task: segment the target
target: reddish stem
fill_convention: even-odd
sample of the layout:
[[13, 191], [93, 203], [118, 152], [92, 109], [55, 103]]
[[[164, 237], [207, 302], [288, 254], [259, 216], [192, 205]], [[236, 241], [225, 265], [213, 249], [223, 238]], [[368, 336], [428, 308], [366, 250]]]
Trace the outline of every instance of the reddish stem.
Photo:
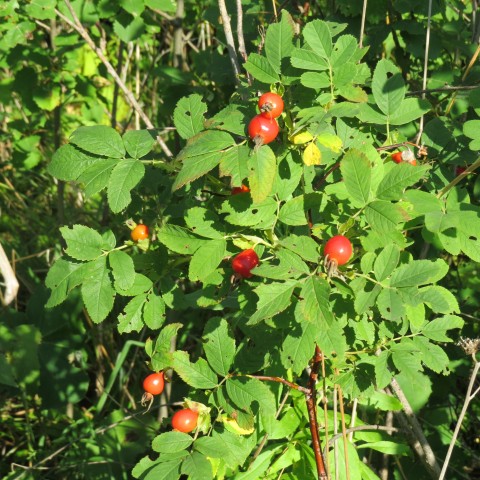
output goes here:
[[310, 393], [310, 389], [298, 385], [288, 381], [280, 377], [263, 376], [257, 375], [246, 375], [250, 378], [254, 378], [263, 381], [271, 381], [284, 384], [285, 385], [291, 388], [299, 391], [307, 395]]
[[328, 479], [326, 468], [320, 441], [317, 416], [316, 395], [315, 385], [318, 377], [318, 373], [323, 356], [318, 346], [316, 346], [314, 355], [312, 360], [312, 364], [310, 376], [308, 383], [308, 388], [309, 392], [306, 396], [306, 401], [309, 417], [309, 423], [312, 439], [312, 444], [316, 462], [318, 479]]

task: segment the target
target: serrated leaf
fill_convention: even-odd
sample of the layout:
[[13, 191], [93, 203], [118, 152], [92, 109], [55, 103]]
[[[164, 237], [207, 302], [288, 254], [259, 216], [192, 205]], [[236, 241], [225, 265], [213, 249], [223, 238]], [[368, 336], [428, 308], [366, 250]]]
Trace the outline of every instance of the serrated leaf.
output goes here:
[[304, 202], [304, 195], [300, 195], [284, 203], [280, 209], [278, 218], [283, 224], [294, 226], [305, 225], [307, 224], [307, 220]]
[[403, 409], [401, 402], [395, 397], [379, 391], [375, 391], [368, 399], [368, 405], [380, 410], [385, 411], [399, 411]]
[[355, 311], [359, 314], [365, 313], [371, 308], [372, 308], [382, 288], [380, 285], [376, 285], [368, 290], [360, 290], [356, 292], [354, 304]]
[[199, 248], [208, 242], [208, 240], [202, 239], [194, 235], [188, 230], [182, 227], [166, 224], [158, 231], [158, 240], [170, 250], [174, 252], [186, 255], [186, 254], [191, 255]]
[[297, 281], [291, 280], [292, 281], [281, 282], [277, 282], [269, 284], [263, 284], [257, 287], [255, 291], [259, 299], [257, 305], [256, 312], [252, 315], [247, 323], [249, 325], [254, 325], [267, 318], [270, 318], [286, 309], [291, 303], [291, 297], [294, 289], [297, 285]]
[[84, 126], [80, 127], [73, 132], [70, 138], [70, 142], [85, 151], [98, 155], [114, 158], [124, 158], [126, 151], [121, 136], [117, 131], [110, 127], [102, 125], [97, 125], [95, 126]]
[[129, 333], [133, 331], [139, 332], [143, 328], [144, 324], [143, 319], [143, 310], [144, 306], [147, 296], [146, 294], [141, 294], [132, 298], [125, 307], [123, 313], [119, 315], [118, 320], [118, 329], [119, 333]]
[[149, 278], [142, 274], [136, 273], [134, 277], [133, 283], [131, 287], [126, 290], [121, 290], [116, 284], [116, 290], [120, 295], [129, 297], [138, 295], [142, 293], [145, 293], [152, 288], [153, 282]]
[[209, 275], [214, 272], [225, 256], [226, 254], [226, 240], [222, 239], [214, 240], [206, 242], [196, 250], [191, 260], [189, 268], [189, 276], [190, 280], [204, 282]]
[[376, 384], [378, 389], [382, 389], [389, 385], [393, 375], [388, 366], [388, 360], [390, 357], [390, 352], [384, 350], [376, 357], [374, 366], [375, 370], [375, 374]]
[[227, 149], [235, 145], [233, 138], [226, 132], [210, 130], [198, 134], [190, 139], [188, 145], [178, 154], [177, 161], [183, 162], [182, 168], [174, 182], [172, 189], [177, 190], [183, 186], [204, 175], [217, 166], [221, 161]]
[[153, 348], [153, 342], [147, 343], [145, 349], [147, 353], [151, 358], [152, 368], [154, 371], [158, 371], [170, 368], [173, 362], [172, 341], [174, 337], [178, 334], [178, 330], [184, 326], [178, 322], [173, 324], [169, 324], [162, 328], [157, 338]]
[[135, 159], [139, 159], [150, 153], [154, 146], [156, 141], [156, 130], [132, 130], [126, 132], [123, 136], [123, 142], [125, 146], [126, 150], [131, 157]]
[[414, 167], [407, 163], [402, 163], [394, 167], [387, 173], [378, 186], [377, 191], [377, 198], [384, 200], [399, 200], [402, 196], [406, 188], [411, 186], [418, 182], [427, 173], [430, 168], [429, 166], [418, 166]]
[[452, 315], [448, 315], [443, 317], [435, 319], [427, 324], [422, 328], [422, 332], [424, 336], [432, 340], [443, 342], [453, 342], [446, 334], [447, 331], [453, 329], [460, 329], [463, 327], [464, 323], [463, 319], [457, 316]]
[[412, 287], [422, 285], [429, 283], [434, 283], [443, 278], [448, 272], [448, 266], [445, 261], [441, 259], [434, 260], [436, 261], [424, 260], [414, 260], [408, 264], [402, 265], [395, 270], [392, 274], [390, 284], [393, 287], [401, 288], [404, 287]]
[[107, 194], [109, 206], [113, 213], [118, 213], [127, 207], [131, 201], [131, 196], [130, 191], [138, 184], [145, 174], [145, 169], [144, 165], [141, 161], [134, 159], [124, 159], [119, 161], [112, 171], [108, 184]]
[[[239, 136], [245, 136], [245, 126], [246, 118], [244, 113], [240, 110], [238, 105], [233, 104], [229, 104], [210, 119], [205, 122], [205, 128], [213, 128], [229, 132]], [[245, 144], [241, 147], [248, 148]]]
[[193, 137], [204, 129], [204, 115], [207, 111], [207, 105], [202, 101], [202, 97], [196, 93], [179, 100], [175, 109], [173, 117], [175, 126], [180, 137], [187, 139]]
[[351, 149], [346, 153], [341, 162], [341, 170], [343, 179], [353, 205], [357, 207], [363, 207], [369, 202], [371, 185], [372, 172], [370, 162], [364, 153], [354, 149]]
[[271, 84], [280, 81], [279, 76], [275, 69], [266, 58], [256, 53], [250, 53], [250, 54], [246, 63], [244, 63], [244, 68], [257, 80], [262, 83]]
[[276, 219], [277, 203], [271, 196], [261, 203], [257, 204], [253, 204], [250, 195], [235, 195], [223, 202], [221, 213], [226, 213], [225, 220], [231, 224], [241, 226], [254, 226], [266, 228], [273, 225]]
[[166, 317], [165, 310], [166, 308], [165, 303], [161, 295], [154, 293], [147, 296], [144, 306], [143, 313], [143, 319], [145, 323], [150, 329], [154, 330], [158, 330], [162, 326], [165, 321]]
[[248, 175], [248, 162], [251, 149], [246, 145], [238, 145], [227, 151], [220, 162], [219, 168], [220, 176], [231, 176], [231, 186], [240, 186], [242, 182]]
[[100, 256], [102, 253], [103, 240], [101, 235], [96, 231], [83, 225], [75, 225], [71, 228], [67, 227], [61, 227], [60, 230], [67, 246], [65, 251], [70, 256], [75, 259], [84, 261], [93, 260]]
[[459, 308], [458, 302], [455, 297], [450, 291], [443, 287], [436, 285], [420, 289], [418, 297], [422, 301], [435, 313], [449, 314], [452, 313], [459, 313], [460, 309]]
[[398, 206], [389, 202], [381, 200], [370, 202], [365, 209], [365, 214], [367, 221], [374, 230], [381, 234], [385, 234], [395, 230], [403, 218]]
[[427, 113], [432, 110], [431, 104], [427, 100], [419, 98], [408, 98], [403, 100], [397, 110], [393, 113], [389, 119], [390, 120], [390, 124], [395, 126], [404, 125], [415, 120], [419, 118], [423, 115]]
[[446, 353], [441, 347], [430, 342], [427, 338], [418, 336], [413, 338], [413, 343], [419, 351], [421, 355], [421, 360], [424, 365], [436, 373], [446, 373], [449, 363], [449, 359]]
[[[261, 416], [263, 425], [268, 434], [272, 431], [276, 408], [275, 397], [267, 385], [256, 379], [231, 378], [226, 380], [226, 387], [228, 395], [235, 404], [242, 409], [248, 412], [252, 411], [253, 403], [257, 404]], [[257, 408], [255, 404], [254, 411], [255, 412]]]
[[[398, 371], [413, 381], [418, 372], [424, 371], [421, 365], [420, 357], [416, 348], [412, 351], [400, 349], [392, 350], [392, 359]], [[398, 343], [395, 347], [398, 347]]]
[[319, 329], [327, 330], [332, 326], [334, 319], [329, 301], [330, 291], [330, 287], [327, 281], [319, 277], [308, 277], [302, 288], [300, 295], [301, 300], [298, 301], [296, 308], [301, 310], [301, 315], [296, 317], [302, 319], [307, 322], [312, 322], [316, 323]]
[[307, 43], [316, 54], [325, 59], [330, 59], [332, 52], [332, 35], [325, 21], [319, 20], [313, 20], [306, 25], [303, 30], [303, 37]]
[[224, 377], [228, 375], [235, 356], [235, 340], [229, 328], [227, 321], [216, 316], [208, 321], [203, 333], [203, 338], [205, 342], [203, 346], [207, 360], [216, 373]]
[[380, 293], [377, 298], [377, 306], [383, 318], [390, 320], [396, 321], [405, 315], [405, 305], [403, 299], [400, 295], [396, 289], [383, 289]]
[[292, 53], [291, 58], [291, 62], [293, 67], [306, 70], [321, 71], [327, 70], [329, 67], [327, 60], [326, 60], [313, 51], [302, 48], [295, 48]]
[[91, 165], [83, 171], [83, 173], [78, 178], [78, 182], [84, 183], [84, 191], [87, 198], [92, 196], [107, 187], [111, 173], [118, 161], [117, 159], [102, 159]]
[[306, 260], [312, 262], [318, 262], [319, 258], [319, 247], [317, 243], [310, 237], [293, 235], [293, 234], [280, 240], [280, 244], [284, 247], [292, 251]]
[[391, 244], [386, 246], [378, 256], [375, 261], [374, 266], [374, 272], [376, 279], [380, 282], [386, 279], [394, 270], [397, 266], [400, 258], [400, 250], [395, 244]]
[[175, 459], [155, 464], [150, 468], [143, 473], [141, 477], [142, 480], [175, 480], [179, 478], [180, 474], [180, 466], [183, 458], [175, 458]]
[[289, 57], [293, 47], [292, 40], [294, 32], [293, 31], [292, 25], [289, 21], [287, 15], [283, 14], [280, 22], [272, 24], [268, 27], [265, 39], [265, 52], [267, 59], [277, 73], [281, 73], [281, 62], [284, 57]]
[[303, 162], [306, 166], [319, 165], [321, 164], [322, 156], [321, 152], [314, 142], [308, 144], [302, 154], [302, 158]]
[[120, 40], [126, 43], [132, 42], [136, 40], [144, 33], [145, 29], [145, 24], [141, 16], [137, 16], [135, 17], [129, 16], [128, 19], [132, 19], [129, 23], [125, 22], [122, 17], [123, 24], [120, 22], [118, 18], [114, 20], [113, 24], [113, 28], [116, 35]]
[[338, 67], [346, 64], [351, 61], [355, 54], [357, 50], [358, 46], [357, 39], [352, 35], [341, 35], [335, 43], [332, 53], [331, 60], [332, 66], [334, 69]]
[[180, 451], [185, 450], [193, 443], [193, 439], [189, 434], [176, 431], [171, 431], [159, 435], [154, 438], [152, 442], [152, 449], [156, 452], [168, 454], [169, 453], [175, 453]]
[[181, 471], [183, 474], [188, 475], [189, 480], [213, 480], [212, 462], [199, 452], [194, 451], [189, 454], [184, 460], [182, 464]]
[[317, 91], [323, 89], [329, 88], [331, 84], [332, 79], [327, 72], [306, 72], [301, 75], [300, 80], [302, 85], [308, 88], [313, 89]]
[[68, 295], [74, 288], [82, 283], [88, 273], [88, 264], [80, 263], [75, 263], [67, 261], [63, 258], [59, 258], [48, 271], [45, 284], [48, 288], [52, 290], [46, 306], [48, 308], [52, 308], [62, 303], [68, 296]]
[[99, 323], [104, 320], [113, 308], [115, 293], [110, 277], [109, 270], [106, 264], [106, 257], [100, 257], [91, 263], [88, 276], [82, 284], [81, 291], [83, 300], [86, 308], [91, 318], [94, 323]]
[[186, 212], [185, 221], [187, 225], [195, 234], [211, 239], [221, 239], [225, 236], [224, 231], [225, 227], [214, 211], [201, 207], [193, 207]]
[[93, 157], [83, 152], [71, 145], [67, 144], [60, 147], [53, 155], [52, 160], [47, 167], [47, 171], [53, 176], [64, 181], [74, 181], [91, 166], [103, 161], [103, 159]]
[[268, 196], [271, 193], [276, 173], [277, 166], [275, 155], [269, 146], [264, 145], [255, 150], [248, 161], [249, 176], [248, 177], [250, 189], [250, 193], [254, 203], [258, 204], [264, 201]]
[[128, 254], [119, 250], [117, 250], [110, 253], [108, 257], [109, 262], [116, 285], [123, 290], [129, 289], [133, 284], [135, 277], [135, 272], [133, 260]]
[[372, 82], [372, 92], [376, 103], [380, 109], [386, 116], [393, 116], [400, 107], [405, 96], [405, 83], [398, 68], [389, 60], [383, 59], [378, 62], [373, 75]]
[[410, 450], [409, 446], [391, 441], [380, 441], [376, 442], [369, 442], [362, 444], [358, 446], [359, 449], [366, 448], [378, 451], [382, 453], [390, 455], [405, 456], [410, 454]]
[[195, 364], [190, 362], [188, 353], [183, 351], [176, 351], [173, 355], [173, 364], [172, 366], [179, 376], [189, 385], [194, 388], [203, 389], [210, 389], [215, 388], [218, 384], [218, 380], [217, 376], [203, 358], [199, 358]]

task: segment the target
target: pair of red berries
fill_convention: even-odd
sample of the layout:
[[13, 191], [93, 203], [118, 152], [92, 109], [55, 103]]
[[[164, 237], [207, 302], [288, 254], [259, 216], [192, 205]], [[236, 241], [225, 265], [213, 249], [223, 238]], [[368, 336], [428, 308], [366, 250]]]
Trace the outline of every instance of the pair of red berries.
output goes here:
[[[181, 432], [188, 433], [192, 432], [197, 427], [198, 417], [198, 412], [188, 408], [177, 411], [173, 416], [171, 421], [173, 429]], [[165, 381], [163, 372], [153, 373], [144, 378], [143, 387], [146, 396], [152, 396], [161, 394], [163, 392]]]
[[284, 106], [283, 100], [278, 94], [271, 92], [267, 92], [261, 96], [258, 102], [258, 106], [261, 113], [253, 118], [248, 125], [248, 133], [250, 137], [255, 143], [257, 145], [262, 145], [270, 143], [276, 138], [279, 132], [279, 127], [276, 119], [282, 114]]
[[[327, 259], [329, 263], [335, 263], [335, 266], [345, 265], [351, 258], [353, 251], [352, 245], [349, 239], [342, 235], [336, 235], [327, 241], [324, 248], [324, 255]], [[256, 252], [252, 249], [247, 249], [234, 257], [232, 261], [232, 268], [238, 275], [244, 278], [248, 278], [252, 277], [251, 270], [259, 264], [259, 258]]]

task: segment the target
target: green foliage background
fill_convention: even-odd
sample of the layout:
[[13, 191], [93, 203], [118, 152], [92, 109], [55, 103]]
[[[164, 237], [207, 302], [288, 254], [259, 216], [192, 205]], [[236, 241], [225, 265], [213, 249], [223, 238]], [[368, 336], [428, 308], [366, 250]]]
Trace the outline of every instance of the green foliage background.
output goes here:
[[[0, 325], [1, 477], [10, 478], [126, 478], [148, 478], [178, 478], [180, 472], [194, 478], [258, 478], [311, 478], [315, 470], [303, 398], [294, 390], [277, 423], [273, 418], [286, 390], [242, 375], [260, 372], [305, 384], [308, 377], [304, 372], [316, 341], [327, 355], [327, 393], [340, 384], [348, 402], [360, 398], [359, 422], [383, 424], [386, 413], [400, 409], [397, 399], [378, 393], [395, 374], [416, 412], [440, 462], [443, 458], [464, 397], [471, 361], [451, 340], [478, 336], [479, 284], [480, 181], [475, 173], [465, 176], [442, 202], [436, 194], [456, 178], [456, 167], [473, 165], [478, 156], [479, 120], [478, 65], [468, 66], [478, 47], [478, 19], [468, 1], [433, 2], [426, 99], [421, 97], [428, 6], [412, 0], [368, 2], [363, 50], [357, 46], [363, 2], [290, 2], [276, 24], [271, 2], [242, 1], [248, 59], [236, 88], [216, 1], [186, 1], [182, 29], [188, 40], [176, 51], [175, 39], [177, 5], [173, 0], [75, 1], [71, 3], [84, 26], [138, 98], [156, 130], [145, 130], [96, 54], [68, 24], [72, 17], [62, 0], [0, 1], [0, 241], [14, 264], [22, 288], [15, 304], [3, 310]], [[378, 473], [382, 453], [392, 454], [391, 478], [425, 478], [404, 438], [375, 432], [357, 432], [349, 457], [356, 478], [377, 478], [360, 460], [367, 450], [371, 468]], [[280, 141], [254, 151], [245, 139], [245, 126], [255, 113], [256, 92], [269, 90], [271, 83], [284, 94], [286, 109]], [[193, 440], [169, 431], [167, 417], [186, 396], [212, 407], [213, 432]], [[474, 478], [478, 473], [478, 406], [473, 406], [463, 426], [448, 478]], [[338, 231], [351, 237], [356, 253], [343, 278], [327, 279], [320, 263], [322, 242]], [[141, 380], [149, 372], [148, 363], [155, 369], [174, 368], [169, 404], [140, 415]], [[415, 139], [421, 114], [426, 113], [423, 140], [429, 151], [418, 167], [393, 164], [379, 147]], [[227, 257], [255, 244], [262, 261], [253, 279], [232, 287]], [[302, 127], [309, 130], [322, 154], [322, 166], [306, 168], [301, 161], [302, 147], [292, 147], [287, 138]], [[126, 219], [144, 220], [155, 234], [150, 245], [132, 246]], [[254, 435], [242, 436], [224, 429], [216, 415], [231, 414], [239, 406], [237, 422], [244, 428], [257, 427]], [[271, 440], [250, 471], [246, 470], [265, 431]], [[229, 196], [230, 186], [248, 181], [252, 196]], [[176, 156], [168, 160], [155, 140], [159, 133]], [[315, 241], [309, 234], [307, 212], [311, 211]], [[226, 2], [236, 28], [235, 2]], [[234, 354], [224, 359], [212, 344]], [[447, 91], [446, 85], [472, 88]], [[258, 31], [270, 25], [263, 40]], [[178, 351], [169, 353], [173, 337]], [[249, 87], [246, 72], [254, 78]]]

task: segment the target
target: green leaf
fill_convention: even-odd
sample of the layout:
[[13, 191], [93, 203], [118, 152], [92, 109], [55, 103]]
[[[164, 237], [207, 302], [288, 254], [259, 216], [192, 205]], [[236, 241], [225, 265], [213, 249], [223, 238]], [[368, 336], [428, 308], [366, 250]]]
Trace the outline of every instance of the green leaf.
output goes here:
[[120, 289], [116, 285], [116, 290], [120, 295], [129, 297], [138, 295], [142, 293], [146, 293], [148, 291], [152, 288], [153, 282], [149, 278], [142, 274], [136, 273], [134, 277], [133, 285], [129, 289], [125, 290]]
[[124, 159], [119, 161], [113, 170], [110, 176], [107, 193], [109, 206], [113, 213], [118, 213], [127, 207], [131, 201], [131, 196], [130, 191], [138, 184], [145, 174], [145, 169], [144, 165], [141, 161], [134, 159]]
[[100, 125], [94, 126], [84, 126], [80, 127], [74, 131], [70, 138], [70, 142], [83, 150], [94, 154], [112, 158], [124, 158], [126, 151], [122, 139], [119, 133], [111, 127]]
[[109, 270], [106, 264], [106, 257], [103, 256], [92, 262], [88, 280], [82, 283], [81, 291], [83, 300], [90, 317], [94, 323], [99, 323], [104, 320], [113, 308], [115, 293], [110, 277]]
[[286, 309], [291, 303], [291, 298], [294, 289], [297, 285], [297, 281], [293, 280], [285, 282], [277, 282], [269, 284], [263, 284], [254, 289], [259, 299], [256, 310], [247, 323], [249, 325], [254, 325], [265, 319], [270, 318]]
[[368, 290], [360, 290], [356, 292], [354, 304], [355, 311], [359, 314], [365, 313], [371, 308], [372, 308], [382, 288], [380, 285], [376, 285]]
[[[335, 43], [330, 60], [333, 68], [335, 69], [340, 66], [347, 64], [349, 62], [351, 62], [356, 52], [358, 47], [357, 40], [353, 35], [341, 35]], [[355, 63], [351, 63], [352, 65]]]
[[226, 387], [228, 395], [235, 404], [246, 412], [252, 411], [256, 413], [257, 407], [253, 408], [253, 404], [257, 404], [262, 420], [263, 425], [267, 433], [272, 432], [276, 408], [275, 396], [266, 384], [256, 379], [231, 378], [226, 380]]
[[249, 438], [237, 435], [227, 431], [218, 432], [214, 430], [211, 436], [204, 436], [197, 439], [194, 445], [196, 450], [208, 457], [222, 459], [230, 468], [234, 469], [241, 465], [243, 465], [254, 446]]
[[424, 260], [415, 260], [399, 267], [394, 271], [391, 277], [390, 285], [397, 288], [408, 287], [412, 287], [436, 282], [444, 277], [448, 272], [448, 266], [445, 261], [441, 259], [434, 260], [436, 261]]
[[145, 323], [150, 329], [155, 330], [159, 330], [165, 321], [166, 317], [165, 311], [166, 307], [162, 296], [154, 293], [147, 296], [144, 306], [143, 315], [143, 319]]
[[372, 82], [372, 92], [376, 103], [382, 112], [386, 115], [390, 117], [395, 114], [400, 107], [405, 97], [405, 84], [399, 69], [389, 60], [383, 59], [378, 62], [373, 75]]
[[289, 57], [293, 48], [292, 40], [294, 32], [292, 23], [284, 11], [280, 22], [272, 24], [268, 27], [265, 39], [265, 53], [267, 59], [277, 73], [281, 73], [281, 62], [284, 57]]
[[[241, 137], [245, 135], [245, 120], [246, 122], [245, 114], [240, 110], [238, 105], [233, 104], [229, 104], [221, 110], [204, 124], [209, 129], [213, 128], [230, 132]], [[246, 144], [241, 147], [246, 147]]]
[[109, 262], [116, 285], [123, 290], [128, 290], [133, 284], [135, 277], [135, 272], [133, 260], [128, 254], [119, 250], [117, 250], [110, 253], [108, 257]]
[[372, 174], [370, 162], [364, 153], [354, 149], [351, 149], [346, 153], [341, 162], [341, 170], [343, 179], [353, 205], [356, 207], [364, 207], [368, 202], [370, 197], [371, 181]]
[[194, 451], [189, 454], [183, 461], [181, 471], [184, 475], [188, 475], [189, 480], [213, 480], [212, 463], [205, 456], [198, 452]]
[[176, 351], [173, 355], [173, 364], [172, 366], [185, 383], [194, 388], [203, 389], [210, 389], [215, 388], [218, 384], [218, 380], [217, 376], [203, 358], [199, 358], [195, 364], [190, 362], [188, 353], [183, 351]]
[[421, 366], [420, 355], [419, 357], [417, 348], [412, 351], [397, 348], [403, 344], [399, 344], [395, 345], [395, 351], [392, 347], [392, 359], [398, 371], [413, 381], [416, 376], [419, 372], [423, 370]]
[[132, 130], [126, 132], [123, 136], [123, 142], [125, 146], [127, 152], [131, 157], [135, 159], [139, 159], [150, 153], [154, 146], [156, 142], [156, 130]]
[[52, 290], [50, 297], [46, 305], [47, 308], [52, 308], [62, 303], [73, 289], [84, 281], [89, 273], [86, 267], [90, 264], [78, 263], [74, 263], [67, 261], [63, 258], [59, 258], [48, 271], [45, 284], [48, 288]]
[[183, 186], [204, 175], [217, 166], [223, 158], [227, 149], [235, 145], [233, 138], [226, 132], [210, 130], [198, 134], [190, 139], [190, 143], [181, 151], [177, 158], [177, 161], [183, 162], [182, 169], [177, 176], [172, 189], [177, 190]]
[[375, 358], [375, 365], [374, 363], [375, 370], [375, 374], [376, 384], [378, 389], [382, 389], [389, 385], [393, 375], [388, 366], [388, 360], [390, 356], [390, 352], [386, 350], [383, 350], [380, 355]]
[[196, 93], [180, 99], [174, 111], [174, 123], [178, 133], [182, 138], [187, 139], [193, 137], [204, 129], [204, 115], [207, 111], [207, 105], [202, 101], [202, 97]]
[[418, 298], [423, 302], [435, 313], [440, 313], [444, 314], [457, 313], [460, 311], [457, 299], [455, 297], [450, 291], [443, 287], [437, 285], [431, 286], [420, 289]]
[[332, 52], [332, 35], [325, 21], [319, 20], [313, 20], [306, 25], [303, 30], [303, 37], [312, 50], [321, 57], [326, 59], [330, 59]]
[[443, 342], [453, 342], [446, 334], [447, 331], [453, 329], [460, 329], [463, 327], [464, 323], [463, 319], [457, 316], [453, 315], [448, 315], [436, 319], [428, 323], [423, 327], [422, 332], [424, 336], [432, 340]]
[[25, 6], [25, 10], [28, 15], [36, 19], [41, 20], [47, 20], [54, 19], [56, 14], [55, 12], [56, 0], [33, 0]]
[[114, 20], [113, 24], [113, 28], [116, 35], [120, 40], [126, 43], [132, 42], [140, 37], [145, 31], [145, 24], [141, 16], [131, 17], [133, 16], [122, 16]]
[[271, 466], [273, 456], [277, 454], [275, 450], [261, 452], [250, 465], [247, 471], [240, 473], [236, 475], [235, 480], [257, 480], [261, 478], [265, 478], [265, 474]]
[[386, 279], [394, 270], [397, 266], [400, 258], [400, 250], [395, 244], [391, 244], [386, 246], [378, 256], [375, 261], [374, 268], [374, 272], [376, 279], [380, 282]]
[[192, 207], [187, 212], [185, 218], [186, 225], [196, 234], [211, 239], [223, 239], [225, 226], [224, 225], [214, 211], [201, 207]]
[[389, 202], [381, 200], [370, 202], [365, 209], [365, 214], [367, 221], [374, 230], [381, 234], [388, 233], [396, 229], [397, 225], [401, 222], [403, 218], [398, 206]]
[[280, 240], [280, 245], [292, 251], [303, 258], [305, 260], [316, 263], [319, 261], [319, 247], [317, 243], [311, 237], [305, 236], [298, 236], [292, 234]]
[[228, 375], [235, 356], [235, 341], [226, 319], [215, 317], [208, 321], [203, 333], [203, 338], [205, 342], [203, 346], [207, 360], [216, 373], [224, 377]]
[[78, 178], [78, 182], [84, 183], [85, 196], [88, 198], [96, 194], [107, 187], [113, 168], [117, 165], [118, 161], [117, 159], [101, 159], [84, 170], [82, 174]]
[[64, 181], [74, 181], [91, 166], [98, 163], [102, 163], [104, 159], [92, 157], [76, 148], [72, 145], [67, 144], [62, 146], [57, 150], [55, 152], [47, 168], [48, 172], [53, 176]]
[[296, 68], [307, 70], [319, 71], [323, 71], [329, 69], [329, 65], [328, 61], [321, 57], [316, 53], [314, 51], [301, 48], [295, 48], [292, 53], [291, 60], [292, 65]]
[[269, 146], [264, 145], [254, 151], [248, 162], [249, 173], [248, 180], [249, 178], [250, 193], [254, 203], [258, 204], [264, 201], [268, 196], [271, 193], [276, 173], [277, 168], [275, 155]]
[[294, 226], [307, 224], [307, 220], [304, 203], [304, 195], [300, 195], [283, 204], [280, 210], [278, 218], [283, 224]]
[[196, 250], [191, 260], [189, 268], [189, 276], [190, 280], [204, 282], [209, 275], [214, 272], [226, 254], [226, 240], [222, 239], [217, 240], [213, 240], [206, 242]]
[[176, 431], [171, 431], [159, 435], [154, 438], [152, 442], [152, 449], [156, 452], [168, 454], [171, 453], [175, 453], [180, 451], [185, 450], [193, 443], [193, 439], [189, 434]]
[[93, 260], [102, 255], [103, 240], [102, 236], [96, 231], [88, 227], [81, 225], [73, 225], [73, 228], [65, 227], [61, 227], [60, 231], [65, 241], [67, 246], [65, 250], [68, 255], [75, 259], [84, 261]]
[[377, 442], [373, 442], [361, 444], [356, 448], [360, 449], [367, 448], [378, 451], [382, 453], [390, 455], [405, 456], [410, 454], [410, 448], [406, 445], [398, 443], [391, 441], [379, 441]]
[[314, 277], [310, 276], [305, 282], [302, 288], [300, 295], [301, 300], [298, 301], [296, 308], [301, 310], [301, 316], [296, 318], [301, 318], [308, 322], [314, 322], [321, 330], [327, 330], [332, 326], [334, 319], [331, 307], [329, 303], [330, 287], [327, 281], [319, 277]]
[[154, 371], [158, 371], [170, 368], [173, 362], [173, 352], [171, 352], [172, 339], [178, 334], [178, 331], [183, 325], [179, 323], [173, 323], [165, 326], [160, 332], [154, 345], [152, 340], [148, 339], [145, 348], [146, 353], [151, 357], [152, 368]]
[[368, 397], [368, 405], [380, 410], [385, 411], [399, 411], [403, 409], [401, 402], [395, 397], [379, 391], [375, 391], [373, 394]]
[[143, 319], [143, 310], [147, 296], [146, 294], [140, 294], [140, 295], [133, 297], [125, 307], [123, 313], [119, 315], [118, 320], [118, 329], [119, 333], [129, 333], [133, 331], [139, 332], [143, 328], [144, 324]]
[[474, 140], [469, 144], [469, 148], [474, 151], [478, 151], [480, 147], [479, 148], [480, 142], [479, 140], [480, 136], [480, 120], [469, 120], [463, 124], [463, 131], [465, 135]]
[[[423, 215], [429, 213], [440, 213], [442, 210], [442, 204], [440, 200], [432, 193], [426, 192], [419, 190], [414, 189], [405, 191], [404, 198], [413, 205], [414, 212], [412, 213], [416, 216]], [[411, 211], [408, 212], [412, 215]]]
[[152, 467], [145, 472], [141, 477], [142, 480], [177, 480], [180, 476], [180, 466], [183, 458], [174, 458], [173, 460], [157, 463]]
[[241, 226], [257, 226], [257, 228], [265, 228], [272, 227], [276, 219], [277, 203], [273, 198], [269, 197], [262, 202], [257, 204], [253, 204], [250, 195], [233, 195], [223, 203], [221, 213], [226, 213], [225, 220], [231, 224]]
[[383, 289], [377, 298], [377, 306], [383, 318], [390, 320], [397, 321], [403, 316], [405, 315], [405, 307], [404, 302], [397, 290], [393, 289]]
[[190, 231], [182, 227], [166, 224], [158, 231], [158, 240], [170, 250], [176, 253], [187, 255], [192, 255], [199, 248], [207, 243], [207, 240], [199, 238], [191, 233]]
[[242, 182], [248, 175], [248, 162], [251, 149], [246, 145], [238, 145], [226, 152], [221, 161], [219, 166], [220, 176], [231, 176], [231, 186], [240, 186]]
[[275, 70], [275, 69], [266, 58], [256, 53], [250, 53], [250, 54], [246, 63], [244, 63], [244, 68], [257, 80], [262, 83], [269, 84], [279, 82], [280, 80], [279, 76]]
[[390, 170], [381, 181], [377, 189], [377, 198], [384, 200], [399, 200], [402, 196], [405, 189], [413, 185], [423, 178], [430, 168], [430, 166], [413, 166], [407, 163], [401, 163]]
[[319, 73], [315, 72], [307, 72], [301, 75], [301, 84], [304, 86], [318, 91], [318, 90], [322, 89], [329, 88], [331, 84], [331, 79], [327, 72], [323, 72]]
[[421, 357], [420, 357], [425, 366], [437, 373], [447, 373], [447, 370], [449, 362], [449, 358], [441, 347], [432, 343], [426, 338], [417, 336], [412, 340], [415, 347], [420, 351]]
[[423, 115], [431, 111], [432, 107], [430, 103], [426, 100], [417, 98], [408, 98], [403, 100], [398, 109], [393, 113], [389, 119], [391, 125], [404, 125], [417, 119]]

